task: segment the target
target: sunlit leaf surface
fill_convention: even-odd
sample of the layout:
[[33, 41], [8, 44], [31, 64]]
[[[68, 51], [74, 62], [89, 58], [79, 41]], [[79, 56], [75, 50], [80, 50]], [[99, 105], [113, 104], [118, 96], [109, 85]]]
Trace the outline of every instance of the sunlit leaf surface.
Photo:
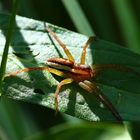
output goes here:
[[[17, 16], [15, 29], [8, 58], [7, 73], [10, 73], [22, 69], [26, 67], [33, 67], [46, 66], [46, 62], [48, 58], [57, 57], [62, 57], [67, 58], [63, 51], [59, 46], [57, 42], [49, 36], [45, 31], [43, 22], [21, 17]], [[116, 70], [112, 70], [108, 69], [103, 71], [97, 75], [96, 79], [91, 79], [96, 81], [99, 87], [102, 91], [110, 100], [118, 111], [124, 120], [140, 120], [140, 108], [139, 110], [140, 102], [140, 76], [132, 72], [121, 72]], [[46, 71], [31, 71], [27, 73], [21, 73], [16, 76], [12, 77], [5, 77], [3, 88], [5, 92], [5, 96], [10, 98], [27, 102], [39, 104], [50, 108], [55, 109], [54, 102], [54, 93], [57, 85], [63, 78], [53, 75]], [[74, 83], [63, 87], [60, 94], [59, 99], [59, 111], [64, 112], [73, 116], [85, 119], [91, 121], [96, 121], [115, 120], [110, 111], [103, 106], [94, 96], [81, 89], [77, 84]], [[94, 41], [87, 50], [87, 59], [86, 63], [92, 67], [93, 63], [96, 64], [117, 64], [129, 67], [138, 73], [140, 73], [140, 56], [132, 52], [125, 48], [115, 44], [98, 39], [95, 39]], [[49, 26], [67, 46], [70, 51], [73, 55], [76, 61], [79, 62], [83, 44], [85, 43], [88, 37], [53, 25], [49, 24]], [[0, 17], [0, 57], [2, 56], [3, 48], [5, 41], [5, 37], [4, 35], [7, 30], [7, 26], [8, 16], [1, 14]]]

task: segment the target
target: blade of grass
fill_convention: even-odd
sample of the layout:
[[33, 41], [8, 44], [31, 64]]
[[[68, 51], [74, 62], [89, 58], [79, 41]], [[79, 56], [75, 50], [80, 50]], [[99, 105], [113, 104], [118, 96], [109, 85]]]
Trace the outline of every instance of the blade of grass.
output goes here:
[[9, 27], [8, 25], [9, 29], [7, 33], [6, 40], [6, 41], [3, 53], [2, 62], [1, 60], [0, 74], [1, 72], [0, 77], [0, 97], [2, 94], [2, 85], [5, 73], [7, 60], [9, 47], [11, 39], [14, 26], [16, 13], [17, 12], [18, 0], [13, 0], [12, 10], [12, 14], [9, 21]]
[[122, 37], [119, 33], [118, 25], [116, 23], [116, 17], [114, 15], [111, 3], [111, 1], [101, 0], [103, 1], [97, 0], [90, 0], [86, 1], [83, 0], [79, 1], [79, 2], [83, 10], [88, 18], [89, 21], [93, 28], [95, 29], [96, 35], [105, 40], [112, 41], [110, 42], [115, 42], [119, 44], [122, 44], [121, 39], [122, 41]]
[[115, 0], [111, 2], [113, 3], [116, 14], [117, 14], [121, 29], [122, 29], [122, 33], [124, 34], [124, 37], [127, 43], [128, 43], [128, 47], [132, 50], [138, 53], [139, 52], [140, 54], [140, 50], [139, 43], [140, 45], [139, 35], [140, 37], [139, 29], [139, 25], [135, 16], [134, 13], [133, 9], [131, 5], [130, 1], [126, 0]]
[[124, 127], [118, 124], [108, 123], [93, 123], [95, 124], [85, 122], [73, 124], [71, 123], [66, 123], [59, 125], [57, 125], [46, 131], [41, 132], [34, 134], [31, 136], [25, 139], [26, 140], [39, 140], [50, 139], [65, 140], [69, 140], [72, 138], [70, 137], [75, 137], [78, 139], [86, 140], [90, 140], [94, 138], [94, 139], [99, 140], [109, 140], [118, 139], [116, 140], [124, 139], [131, 140], [130, 136]]
[[[38, 129], [36, 124], [32, 122], [32, 118], [28, 117], [26, 117], [30, 114], [25, 114], [21, 105], [22, 104], [17, 104], [17, 102], [13, 102], [13, 101], [8, 99], [3, 96], [0, 103], [0, 125], [1, 129], [5, 132], [6, 136], [10, 139], [8, 140], [16, 140], [23, 139], [25, 137], [29, 136], [31, 134], [36, 132], [37, 130]], [[1, 136], [0, 134], [0, 138], [1, 140]]]
[[79, 32], [84, 34], [92, 36], [95, 35], [95, 34], [89, 22], [88, 21], [88, 20], [85, 15], [78, 2], [74, 0], [62, 0], [62, 2], [66, 8], [66, 9], [68, 12], [76, 27]]

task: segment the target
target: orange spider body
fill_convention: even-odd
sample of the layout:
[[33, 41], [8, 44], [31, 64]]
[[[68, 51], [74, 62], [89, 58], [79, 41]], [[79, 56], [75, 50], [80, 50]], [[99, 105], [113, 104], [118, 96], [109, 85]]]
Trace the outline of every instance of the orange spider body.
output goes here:
[[76, 82], [81, 82], [85, 80], [89, 80], [97, 73], [95, 72], [88, 66], [80, 64], [78, 64], [68, 60], [69, 59], [59, 58], [51, 58], [46, 61], [49, 62], [48, 65], [55, 68], [65, 70], [65, 77], [70, 78], [71, 78]]

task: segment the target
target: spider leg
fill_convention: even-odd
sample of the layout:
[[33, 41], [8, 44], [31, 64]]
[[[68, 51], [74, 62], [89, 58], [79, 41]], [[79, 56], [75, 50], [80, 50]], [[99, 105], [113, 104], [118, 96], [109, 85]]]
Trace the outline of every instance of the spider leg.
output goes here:
[[84, 64], [83, 65], [85, 64], [86, 50], [86, 49], [93, 40], [93, 37], [89, 37], [89, 38], [83, 47], [83, 50], [81, 56], [81, 60], [80, 64]]
[[31, 68], [25, 68], [11, 73], [6, 75], [6, 77], [13, 76], [14, 76], [20, 73], [25, 72], [33, 71], [38, 70], [42, 70], [40, 71], [44, 70], [45, 72], [45, 70], [58, 76], [65, 77], [66, 77], [66, 74], [63, 72], [56, 69], [51, 68], [47, 67], [35, 67]]
[[79, 85], [84, 89], [90, 93], [94, 93], [94, 94], [98, 100], [102, 102], [111, 112], [114, 117], [115, 117], [117, 121], [122, 122], [122, 119], [115, 107], [113, 105], [101, 91], [96, 85], [93, 81], [92, 83], [89, 81], [85, 80], [84, 82], [80, 82]]
[[74, 62], [74, 59], [72, 55], [68, 49], [67, 49], [65, 44], [62, 43], [62, 42], [53, 31], [46, 26], [46, 23], [45, 26], [46, 29], [55, 39], [63, 49], [65, 53], [70, 61]]
[[96, 64], [94, 65], [93, 65], [92, 69], [96, 71], [97, 73], [104, 70], [109, 69], [116, 70], [122, 72], [131, 72], [137, 75], [140, 75], [140, 73], [137, 72], [133, 69], [122, 65], [116, 64]]
[[57, 115], [58, 109], [58, 96], [63, 85], [69, 84], [73, 82], [73, 79], [69, 78], [62, 80], [58, 85], [56, 89], [55, 96], [55, 103], [56, 113]]

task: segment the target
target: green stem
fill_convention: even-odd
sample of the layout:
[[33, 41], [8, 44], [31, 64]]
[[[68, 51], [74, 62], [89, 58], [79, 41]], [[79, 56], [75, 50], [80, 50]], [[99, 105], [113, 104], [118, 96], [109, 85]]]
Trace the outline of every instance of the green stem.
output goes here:
[[140, 46], [140, 41], [139, 36], [140, 38], [140, 33], [139, 31], [140, 29], [138, 21], [134, 12], [134, 10], [129, 0], [113, 0], [112, 3], [113, 3], [116, 14], [118, 16], [118, 20], [126, 41], [128, 45], [129, 48], [137, 53], [139, 53], [140, 55], [140, 49], [139, 44]]
[[17, 11], [18, 0], [13, 0], [12, 11], [11, 17], [10, 17], [8, 29], [9, 29], [6, 36], [6, 41], [3, 53], [3, 55], [1, 63], [0, 72], [0, 95], [2, 95], [2, 85], [4, 78], [6, 67], [7, 60], [9, 48], [10, 43], [12, 36], [12, 34], [15, 22], [16, 11]]
[[95, 34], [89, 22], [88, 21], [88, 20], [85, 15], [81, 7], [80, 6], [80, 5], [77, 1], [73, 0], [62, 0], [62, 2], [64, 5], [70, 16], [73, 21], [73, 22], [80, 33], [82, 33], [90, 36], [93, 35], [91, 36], [95, 35]]

